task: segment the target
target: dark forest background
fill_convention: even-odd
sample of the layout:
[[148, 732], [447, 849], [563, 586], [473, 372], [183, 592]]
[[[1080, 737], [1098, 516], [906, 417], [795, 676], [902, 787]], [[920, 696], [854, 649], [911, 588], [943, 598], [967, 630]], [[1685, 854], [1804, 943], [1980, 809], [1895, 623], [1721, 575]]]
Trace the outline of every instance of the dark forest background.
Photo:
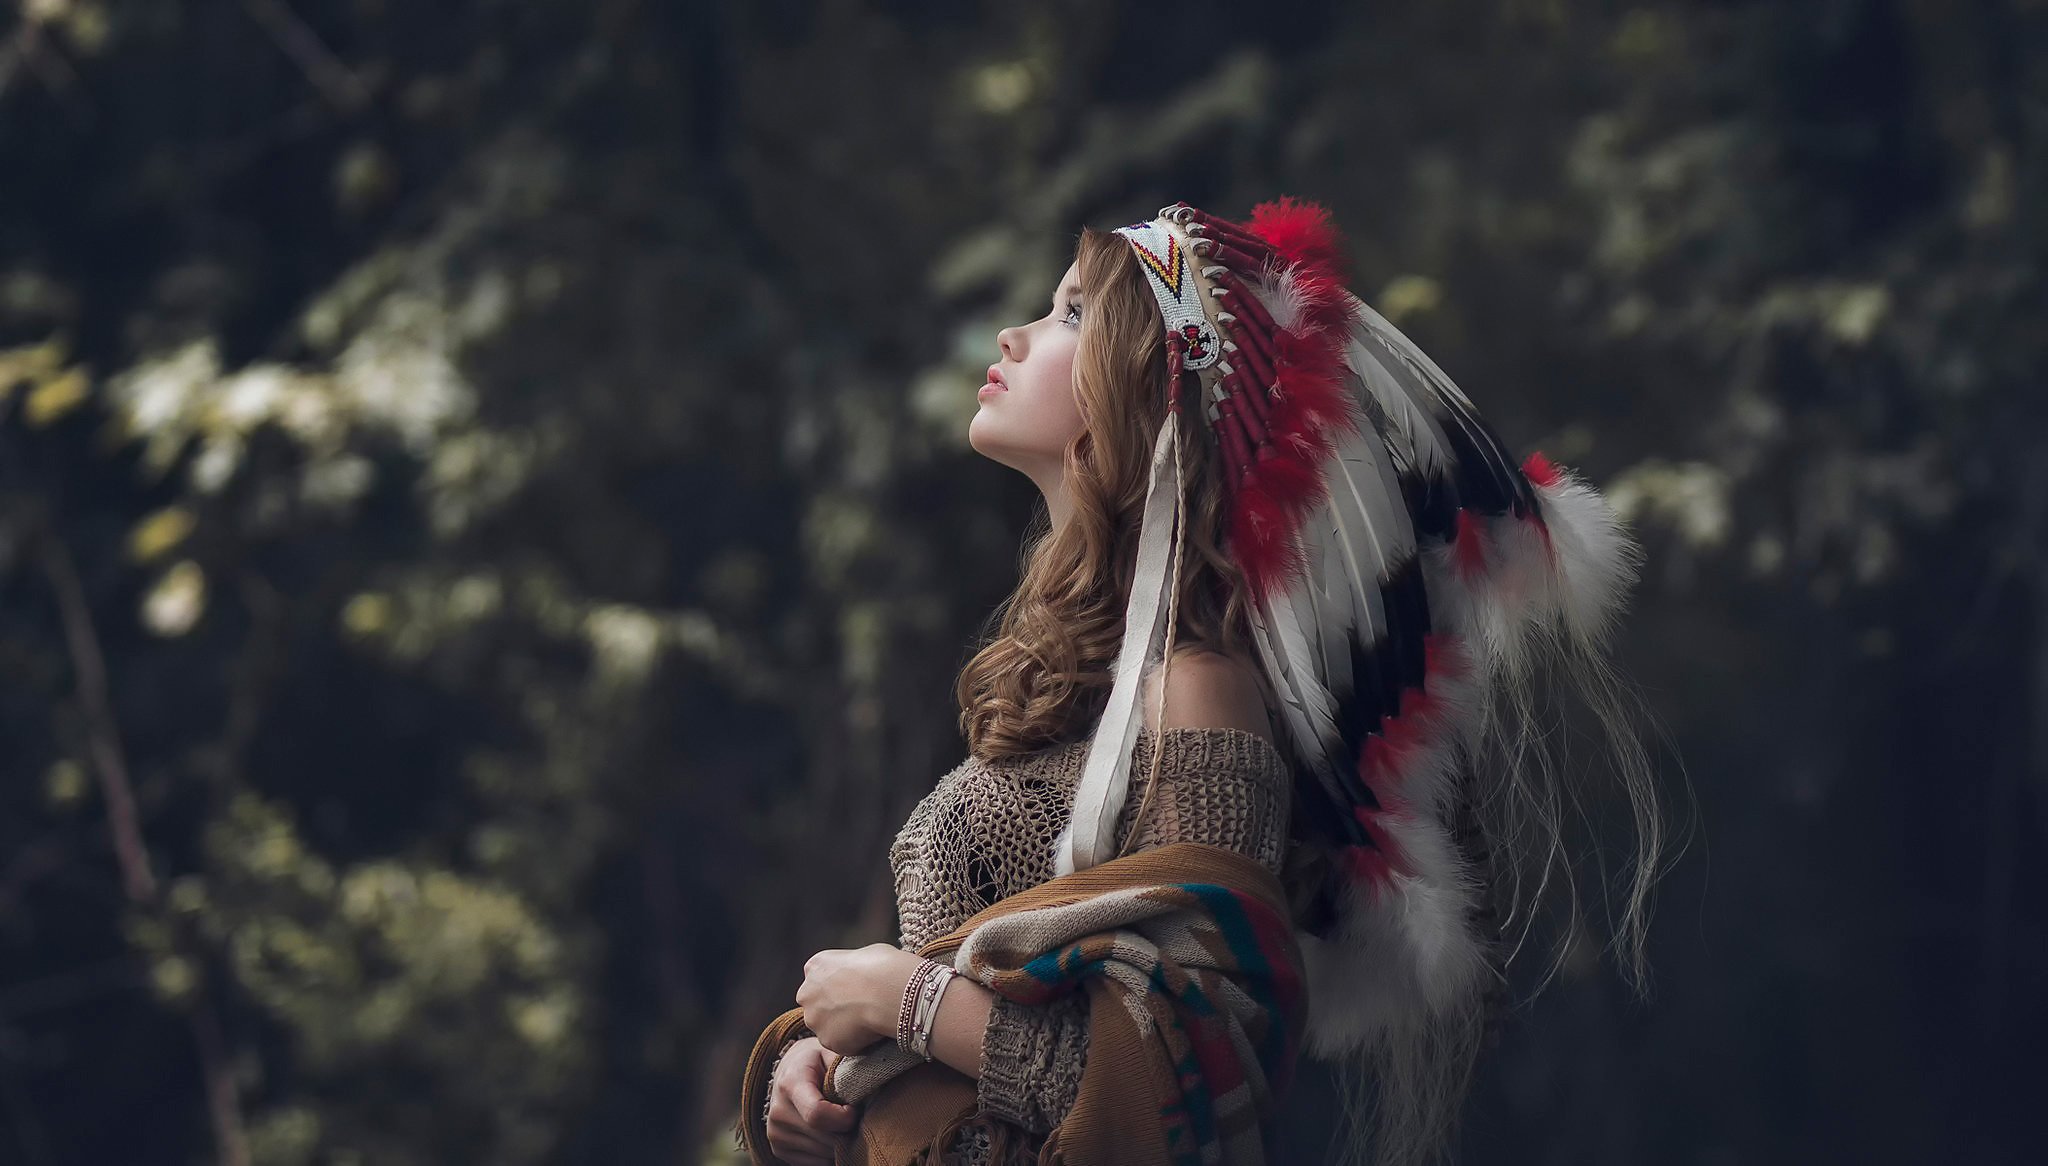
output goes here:
[[[1634, 521], [1651, 557], [1621, 652], [1668, 732], [1667, 776], [1692, 788], [1692, 841], [1659, 898], [1653, 1000], [1637, 1005], [1587, 942], [1488, 1060], [1464, 1126], [1468, 1163], [1998, 1163], [2039, 1161], [2048, 891], [2048, 296], [2048, 4], [2040, 0], [1478, 0], [1270, 4], [792, 0], [0, 0], [0, 1162], [24, 1164], [726, 1163], [738, 1065], [758, 1025], [788, 1004], [810, 951], [896, 938], [884, 848], [911, 805], [962, 754], [950, 687], [987, 615], [1010, 588], [1035, 492], [964, 442], [997, 327], [1037, 316], [1081, 226], [1126, 223], [1179, 198], [1232, 217], [1281, 192], [1325, 201], [1349, 235], [1359, 289], [1451, 370], [1510, 441], [1580, 468]], [[1311, 1075], [1297, 1160], [1317, 1161]]]

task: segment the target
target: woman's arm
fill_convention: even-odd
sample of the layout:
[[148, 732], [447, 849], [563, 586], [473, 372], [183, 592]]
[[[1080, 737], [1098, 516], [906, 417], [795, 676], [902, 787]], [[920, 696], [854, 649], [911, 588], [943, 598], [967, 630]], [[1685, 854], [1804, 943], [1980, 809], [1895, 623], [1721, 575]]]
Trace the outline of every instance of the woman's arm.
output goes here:
[[[973, 1079], [981, 1076], [981, 1046], [996, 994], [962, 975], [954, 975], [946, 987], [934, 1019], [929, 1048], [933, 1057]], [[873, 944], [863, 952], [847, 953], [857, 958], [866, 954], [871, 960], [869, 986], [862, 991], [858, 1014], [865, 1039], [876, 1038], [893, 1043], [903, 997], [910, 979], [923, 960], [918, 954], [885, 944]]]
[[[1206, 745], [1154, 737], [1155, 747], [1167, 748], [1160, 775], [1162, 787], [1141, 823], [1135, 819], [1142, 778], [1134, 767], [1132, 791], [1121, 829], [1132, 832], [1134, 848], [1180, 841], [1199, 842], [1234, 850], [1276, 865], [1284, 848], [1286, 794], [1260, 787], [1246, 770], [1260, 761], [1227, 737]], [[1020, 1004], [992, 996], [981, 1041], [977, 1092], [980, 1109], [1040, 1135], [1055, 1127], [1072, 1107], [1087, 1058], [1090, 1000], [1079, 992], [1039, 1005]], [[1257, 681], [1248, 664], [1208, 651], [1178, 654], [1167, 675], [1165, 707], [1161, 715], [1157, 670], [1146, 677], [1143, 712], [1145, 728], [1243, 729], [1270, 740], [1271, 728]]]
[[[977, 1081], [980, 1109], [1039, 1134], [1049, 1131], [1073, 1104], [1086, 1051], [1090, 1004], [1085, 994], [1075, 993], [1044, 1004], [1027, 1005], [1009, 1001], [971, 979], [957, 975], [949, 981], [934, 1019], [929, 1049], [934, 1059]], [[859, 1006], [864, 1039], [892, 1040], [904, 993], [922, 959], [913, 952], [878, 944], [856, 955], [868, 956], [871, 972]]]
[[930, 1048], [932, 1056], [971, 1078], [978, 1079], [981, 1075], [981, 1052], [983, 1039], [995, 999], [995, 993], [964, 976], [954, 976], [947, 987], [934, 1022]]

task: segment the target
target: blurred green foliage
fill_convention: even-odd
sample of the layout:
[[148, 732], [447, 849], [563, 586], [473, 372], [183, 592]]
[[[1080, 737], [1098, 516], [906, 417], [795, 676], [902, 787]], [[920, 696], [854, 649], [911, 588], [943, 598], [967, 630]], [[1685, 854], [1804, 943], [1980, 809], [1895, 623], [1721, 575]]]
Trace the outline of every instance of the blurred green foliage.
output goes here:
[[[757, 1026], [787, 1004], [809, 951], [895, 938], [885, 845], [911, 804], [960, 753], [950, 682], [1013, 573], [1031, 488], [968, 452], [963, 436], [996, 327], [1037, 315], [1080, 226], [1123, 223], [1179, 198], [1234, 216], [1278, 192], [1321, 199], [1349, 232], [1358, 288], [1432, 351], [1514, 443], [1584, 468], [1640, 526], [1653, 557], [1626, 649], [1699, 796], [1701, 841], [1664, 896], [1657, 1006], [1635, 1010], [1584, 960], [1519, 1022], [1475, 1096], [1468, 1159], [1531, 1162], [2019, 1161], [2048, 947], [2040, 846], [2048, 832], [2048, 410], [2041, 395], [2048, 6], [2034, 0], [1595, 4], [1569, 0], [1144, 5], [490, 0], [18, 0], [0, 6], [0, 1001], [0, 1162], [379, 1163], [725, 1160], [735, 1074]], [[1299, 1160], [1315, 1160], [1323, 1112], [1312, 1078], [1303, 1094]]]

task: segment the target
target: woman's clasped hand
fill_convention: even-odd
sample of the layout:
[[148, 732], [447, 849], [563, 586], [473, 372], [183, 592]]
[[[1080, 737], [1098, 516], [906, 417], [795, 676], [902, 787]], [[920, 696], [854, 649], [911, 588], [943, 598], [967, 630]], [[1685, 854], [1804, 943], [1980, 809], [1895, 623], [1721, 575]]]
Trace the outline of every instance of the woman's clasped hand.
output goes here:
[[824, 1098], [827, 1053], [856, 1054], [893, 1037], [898, 1003], [920, 956], [880, 942], [859, 949], [827, 949], [814, 954], [804, 965], [805, 978], [795, 994], [807, 1027], [815, 1034], [791, 1045], [777, 1065], [772, 1078], [767, 1127], [769, 1146], [778, 1158], [792, 1166], [830, 1165], [834, 1159], [834, 1140], [852, 1131], [857, 1123], [856, 1108]]
[[879, 1041], [895, 1039], [900, 1003], [910, 976], [921, 962], [920, 956], [885, 943], [875, 943], [856, 949], [825, 949], [814, 954], [804, 965], [805, 977], [796, 994], [796, 1001], [803, 1011], [805, 1024], [828, 1051], [851, 1055], [863, 1052]]
[[835, 1159], [834, 1140], [854, 1129], [857, 1121], [854, 1107], [829, 1101], [822, 1095], [827, 1051], [816, 1037], [807, 1037], [792, 1044], [777, 1063], [772, 1078], [766, 1127], [769, 1146], [777, 1158], [791, 1166], [831, 1166]]

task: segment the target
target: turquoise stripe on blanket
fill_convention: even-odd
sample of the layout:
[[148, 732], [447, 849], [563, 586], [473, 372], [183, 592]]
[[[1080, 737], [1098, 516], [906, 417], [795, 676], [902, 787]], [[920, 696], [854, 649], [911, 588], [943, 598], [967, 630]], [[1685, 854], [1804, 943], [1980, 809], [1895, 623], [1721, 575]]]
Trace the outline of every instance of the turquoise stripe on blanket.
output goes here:
[[1244, 896], [1215, 884], [1179, 884], [1182, 888], [1198, 897], [1224, 938], [1257, 1001], [1274, 1013], [1275, 1022], [1266, 1026], [1259, 1055], [1269, 1074], [1288, 1063], [1288, 1026], [1283, 1022], [1281, 1012], [1296, 1005], [1276, 976], [1267, 940], [1247, 910]]

